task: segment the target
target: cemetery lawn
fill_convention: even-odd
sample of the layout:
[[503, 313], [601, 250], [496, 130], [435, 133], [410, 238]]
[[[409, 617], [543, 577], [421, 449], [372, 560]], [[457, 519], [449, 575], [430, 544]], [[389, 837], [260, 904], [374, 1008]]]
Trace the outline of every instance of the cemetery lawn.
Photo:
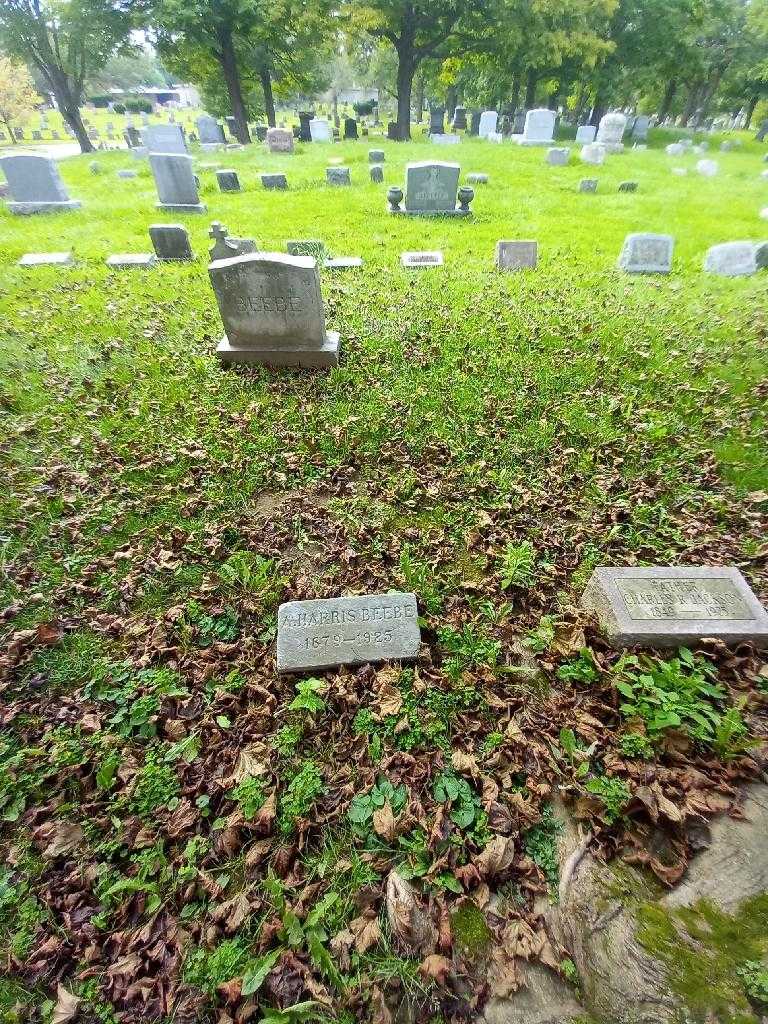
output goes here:
[[[44, 217], [0, 216], [0, 283], [3, 429], [0, 810], [3, 822], [0, 880], [0, 1003], [4, 1020], [49, 1019], [59, 983], [59, 1024], [77, 996], [84, 1021], [260, 1019], [251, 1009], [314, 1004], [269, 1020], [387, 1021], [387, 1008], [407, 1001], [418, 1021], [473, 1019], [488, 996], [515, 990], [512, 950], [525, 946], [568, 978], [570, 962], [546, 940], [533, 901], [558, 892], [552, 793], [560, 788], [605, 856], [632, 853], [667, 885], [680, 877], [692, 852], [679, 831], [660, 858], [649, 850], [651, 819], [664, 826], [726, 807], [737, 784], [764, 769], [768, 665], [746, 645], [735, 656], [716, 644], [629, 661], [607, 647], [575, 606], [594, 565], [736, 564], [764, 602], [768, 597], [768, 274], [730, 281], [701, 273], [705, 249], [721, 240], [764, 238], [768, 189], [758, 144], [720, 155], [720, 176], [699, 178], [693, 156], [668, 159], [658, 132], [651, 150], [612, 157], [604, 168], [544, 166], [545, 151], [465, 140], [455, 149], [369, 140], [268, 155], [262, 148], [199, 156], [205, 217], [161, 216], [148, 166], [122, 151], [64, 161], [60, 171], [81, 211]], [[278, 252], [289, 238], [322, 238], [331, 255], [362, 255], [363, 270], [321, 274], [328, 328], [341, 332], [342, 365], [331, 373], [220, 369], [213, 353], [223, 331], [204, 261], [211, 219]], [[420, 663], [277, 679], [273, 653], [280, 601], [391, 589], [416, 591], [425, 646]], [[407, 160], [447, 159], [489, 174], [468, 221], [390, 218], [384, 210], [387, 185], [402, 184]], [[108, 254], [150, 251], [149, 224], [184, 220], [197, 262], [109, 273]], [[674, 271], [667, 277], [625, 277], [614, 266], [625, 234], [645, 230], [675, 235]], [[499, 238], [539, 239], [539, 269], [501, 276], [492, 266]], [[74, 268], [17, 268], [22, 253], [74, 249]], [[401, 251], [442, 249], [444, 268], [403, 271]], [[207, 165], [237, 168], [245, 192], [221, 195]], [[386, 149], [385, 185], [368, 183], [368, 145]], [[324, 185], [328, 157], [351, 167], [351, 189]], [[289, 192], [263, 192], [257, 171], [286, 172]], [[599, 177], [598, 194], [576, 194], [581, 177]], [[502, 893], [495, 914], [486, 913], [489, 890]], [[637, 194], [618, 194], [623, 179], [639, 181]], [[137, 180], [117, 179], [120, 166], [139, 170]], [[395, 866], [417, 895], [389, 876]]]

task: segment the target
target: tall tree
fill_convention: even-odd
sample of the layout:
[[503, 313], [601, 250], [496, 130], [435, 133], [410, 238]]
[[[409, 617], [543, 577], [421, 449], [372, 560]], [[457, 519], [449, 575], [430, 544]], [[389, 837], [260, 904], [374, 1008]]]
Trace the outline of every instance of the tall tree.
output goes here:
[[13, 143], [17, 142], [13, 130], [13, 123], [29, 115], [40, 100], [35, 90], [31, 76], [23, 64], [13, 62], [0, 54], [0, 120], [5, 126]]
[[0, 0], [0, 45], [6, 53], [32, 65], [54, 97], [63, 118], [75, 134], [82, 152], [89, 152], [93, 149], [80, 115], [84, 87], [88, 77], [104, 66], [116, 52], [130, 52], [129, 34], [134, 25], [134, 13], [139, 7], [137, 0]]
[[485, 21], [485, 7], [482, 0], [348, 0], [348, 9], [351, 15], [351, 24], [362, 29], [373, 38], [387, 41], [395, 50], [397, 57], [396, 85], [398, 137], [402, 140], [410, 139], [411, 98], [414, 78], [422, 62], [429, 58], [444, 58], [459, 50], [462, 43], [469, 44], [477, 36], [478, 28]]

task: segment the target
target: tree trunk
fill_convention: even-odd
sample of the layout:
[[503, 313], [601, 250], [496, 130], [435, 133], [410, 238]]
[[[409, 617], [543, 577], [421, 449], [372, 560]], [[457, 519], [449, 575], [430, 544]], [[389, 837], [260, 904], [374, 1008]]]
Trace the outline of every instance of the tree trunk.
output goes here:
[[604, 93], [599, 85], [596, 91], [589, 124], [598, 127], [602, 116], [605, 114], [607, 106]]
[[416, 70], [416, 60], [412, 50], [403, 49], [398, 50], [397, 89], [397, 117], [398, 137], [399, 141], [408, 141], [411, 137], [410, 129], [411, 99], [413, 80]]
[[264, 96], [265, 110], [268, 124], [271, 128], [276, 126], [276, 118], [271, 78], [270, 69], [264, 65], [259, 68], [259, 76]]
[[668, 117], [677, 91], [678, 85], [677, 80], [673, 78], [669, 82], [666, 88], [664, 96], [658, 116], [659, 123], [661, 123]]
[[681, 127], [687, 126], [688, 122], [691, 118], [696, 108], [701, 89], [700, 83], [696, 83], [690, 87], [687, 103], [681, 118]]
[[519, 105], [521, 86], [521, 75], [516, 73], [513, 77], [513, 81], [510, 99], [510, 105], [513, 118], [517, 111]]
[[18, 145], [18, 141], [15, 136], [13, 128], [11, 122], [4, 116], [0, 114], [0, 120], [5, 126], [10, 136], [11, 141], [14, 145]]
[[707, 88], [698, 113], [695, 126], [698, 128], [706, 118], [716, 91], [722, 77], [723, 69], [718, 69]]
[[536, 88], [538, 78], [535, 69], [529, 68], [526, 74], [526, 83], [525, 104], [526, 110], [533, 109], [535, 104]]
[[236, 58], [232, 33], [227, 30], [222, 30], [219, 34], [220, 49], [217, 55], [222, 69], [236, 126], [236, 134], [239, 142], [244, 145], [249, 144], [251, 140], [243, 98], [240, 76]]
[[421, 123], [424, 109], [424, 102], [425, 86], [423, 74], [419, 74], [416, 83], [415, 117], [415, 121], [418, 125]]
[[754, 94], [750, 99], [747, 105], [745, 121], [743, 127], [744, 130], [749, 130], [756, 106], [759, 101], [759, 94]]
[[457, 88], [453, 85], [448, 87], [446, 94], [446, 116], [449, 124], [452, 122], [453, 116], [455, 110], [457, 97]]

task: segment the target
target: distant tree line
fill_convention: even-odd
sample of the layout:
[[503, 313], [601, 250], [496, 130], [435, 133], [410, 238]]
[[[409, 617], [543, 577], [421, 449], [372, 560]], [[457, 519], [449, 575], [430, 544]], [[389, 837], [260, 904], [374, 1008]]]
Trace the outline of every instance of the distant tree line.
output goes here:
[[154, 43], [167, 72], [199, 85], [211, 113], [233, 115], [239, 141], [250, 142], [249, 120], [261, 115], [273, 126], [277, 102], [355, 83], [376, 86], [395, 106], [398, 137], [409, 139], [412, 119], [420, 120], [426, 97], [454, 108], [457, 102], [511, 112], [539, 105], [568, 109], [578, 120], [596, 120], [611, 107], [631, 108], [699, 125], [715, 113], [744, 111], [747, 126], [762, 103], [768, 113], [768, 0], [335, 0], [71, 0], [2, 0], [0, 7], [0, 49], [6, 57], [23, 62], [55, 101], [85, 151], [92, 149], [79, 113], [88, 82], [109, 86], [108, 63], [123, 60], [126, 77], [131, 57], [142, 56], [131, 33], [142, 28]]

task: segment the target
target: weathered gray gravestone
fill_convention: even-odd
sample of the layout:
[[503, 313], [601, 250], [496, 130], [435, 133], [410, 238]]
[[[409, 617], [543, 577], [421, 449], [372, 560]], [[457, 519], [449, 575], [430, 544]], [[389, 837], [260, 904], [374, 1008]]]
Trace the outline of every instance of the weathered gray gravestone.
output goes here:
[[216, 351], [222, 363], [246, 363], [279, 366], [333, 367], [339, 364], [339, 334], [326, 331], [317, 262], [311, 257], [262, 252], [213, 262], [208, 269], [226, 332]]
[[650, 125], [650, 118], [645, 115], [639, 115], [635, 120], [631, 133], [632, 138], [637, 141], [644, 141], [647, 139]]
[[26, 253], [18, 261], [18, 266], [28, 267], [45, 265], [70, 266], [74, 264], [74, 259], [71, 251], [65, 252], [37, 253]]
[[157, 257], [162, 261], [184, 261], [194, 259], [190, 244], [188, 232], [184, 226], [175, 224], [155, 224], [149, 226], [149, 234]]
[[287, 178], [285, 174], [269, 174], [265, 173], [260, 176], [261, 184], [265, 189], [280, 190], [284, 190], [288, 188]]
[[570, 148], [564, 147], [554, 147], [548, 149], [546, 157], [547, 164], [554, 166], [563, 166], [567, 165], [570, 159]]
[[379, 164], [374, 164], [370, 166], [370, 180], [374, 183], [383, 183], [384, 179], [384, 175], [383, 166]]
[[617, 153], [623, 150], [623, 137], [627, 122], [627, 117], [619, 112], [608, 112], [600, 121], [596, 137], [596, 142], [604, 146], [609, 153]]
[[207, 114], [203, 114], [197, 118], [196, 122], [197, 130], [197, 134], [201, 143], [210, 144], [217, 144], [225, 142], [225, 138], [223, 128], [216, 119]]
[[347, 186], [351, 185], [350, 171], [348, 167], [330, 167], [326, 169], [326, 180], [329, 185], [338, 186]]
[[624, 192], [628, 193], [632, 192], [636, 192], [638, 188], [638, 182], [629, 180], [628, 181], [624, 181], [619, 184], [618, 189], [619, 192]]
[[584, 163], [598, 166], [604, 164], [606, 155], [606, 150], [603, 145], [596, 143], [584, 145], [581, 151], [580, 158]]
[[188, 213], [203, 213], [207, 208], [199, 200], [197, 185], [193, 169], [193, 160], [190, 155], [174, 153], [150, 153], [149, 157], [151, 169], [155, 180], [159, 200], [157, 208], [175, 212]]
[[358, 137], [358, 125], [356, 119], [348, 117], [344, 119], [344, 138], [348, 140], [357, 139]]
[[556, 112], [545, 108], [539, 108], [527, 111], [523, 132], [521, 136], [513, 135], [513, 141], [522, 146], [536, 146], [551, 145], [554, 132]]
[[286, 251], [289, 255], [302, 256], [311, 256], [317, 259], [322, 258], [325, 252], [325, 245], [323, 241], [318, 239], [293, 239], [286, 242]]
[[310, 134], [312, 143], [332, 142], [333, 138], [330, 126], [327, 120], [323, 118], [313, 118], [309, 123]]
[[598, 179], [582, 179], [579, 184], [579, 192], [584, 193], [596, 193], [598, 186]]
[[444, 129], [445, 107], [435, 106], [430, 108], [430, 119], [429, 134], [444, 134]]
[[214, 244], [209, 251], [210, 261], [216, 261], [231, 258], [256, 252], [259, 247], [254, 239], [243, 238], [229, 235], [226, 227], [220, 221], [213, 221], [209, 233], [209, 237], [214, 240]]
[[686, 567], [616, 568], [598, 567], [592, 574], [581, 600], [582, 607], [596, 613], [600, 626], [613, 646], [618, 647], [641, 644], [653, 647], [666, 647], [692, 644], [703, 638], [716, 638], [728, 643], [751, 641], [759, 646], [768, 646], [768, 615], [738, 569], [731, 567]]
[[705, 272], [727, 277], [749, 276], [757, 272], [759, 268], [756, 256], [756, 247], [754, 243], [747, 241], [735, 241], [715, 245], [707, 251], [704, 262], [704, 268]]
[[154, 253], [125, 253], [123, 254], [114, 254], [108, 257], [106, 261], [107, 266], [113, 269], [148, 269], [155, 265], [157, 261], [156, 257]]
[[485, 173], [475, 172], [467, 174], [467, 182], [470, 184], [488, 184], [489, 180], [489, 175]]
[[425, 268], [431, 266], [443, 266], [444, 262], [442, 251], [413, 251], [401, 253], [401, 263], [403, 267], [410, 268]]
[[277, 666], [279, 672], [294, 672], [329, 668], [337, 665], [387, 661], [409, 661], [417, 658], [420, 642], [416, 596], [410, 592], [284, 603], [278, 610]]
[[31, 154], [15, 154], [0, 157], [0, 164], [8, 183], [11, 199], [7, 204], [9, 212], [21, 215], [77, 209], [81, 206], [80, 201], [70, 200], [54, 160], [41, 155]]
[[466, 130], [467, 126], [467, 111], [466, 107], [460, 106], [455, 107], [452, 125], [453, 131]]
[[369, 163], [379, 164], [385, 162], [385, 154], [384, 150], [378, 149], [372, 149], [368, 151], [368, 157]]
[[187, 154], [187, 148], [182, 125], [154, 125], [145, 128], [142, 134], [143, 143], [149, 153], [174, 154]]
[[[458, 164], [435, 162], [409, 163], [406, 168], [405, 213], [412, 215], [429, 215], [464, 216], [470, 211], [457, 208], [456, 201], [460, 169]], [[404, 212], [393, 208], [391, 212]]]
[[671, 235], [647, 233], [632, 233], [626, 236], [618, 262], [618, 266], [623, 270], [629, 273], [670, 273], [674, 246], [674, 240]]
[[280, 152], [293, 153], [294, 149], [294, 137], [292, 132], [285, 129], [277, 128], [269, 128], [266, 133], [266, 143], [270, 152]]
[[478, 133], [480, 137], [487, 137], [496, 132], [498, 119], [498, 113], [494, 110], [486, 110], [480, 114], [478, 122]]
[[240, 192], [241, 188], [237, 172], [233, 169], [218, 169], [216, 172], [217, 183], [221, 192]]
[[538, 248], [536, 240], [499, 240], [496, 244], [496, 251], [495, 260], [497, 269], [504, 271], [513, 271], [523, 269], [533, 269], [537, 266]]
[[132, 179], [137, 177], [137, 171], [130, 169], [118, 169], [117, 176], [123, 179]]
[[584, 125], [577, 128], [576, 139], [576, 143], [583, 144], [590, 144], [594, 141], [597, 129], [596, 126], [590, 125]]

